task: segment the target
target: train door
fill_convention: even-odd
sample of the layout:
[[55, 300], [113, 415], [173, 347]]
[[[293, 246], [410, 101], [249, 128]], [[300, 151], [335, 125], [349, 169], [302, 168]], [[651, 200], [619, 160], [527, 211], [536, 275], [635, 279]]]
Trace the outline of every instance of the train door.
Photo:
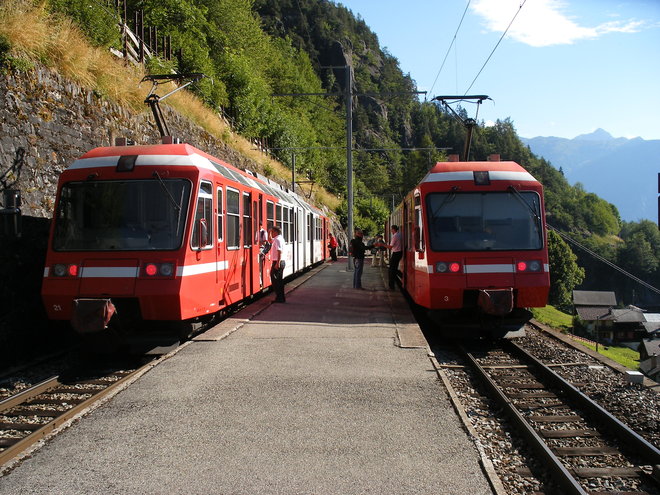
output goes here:
[[242, 219], [243, 245], [243, 251], [241, 271], [241, 277], [242, 293], [243, 297], [247, 297], [253, 293], [253, 280], [252, 276], [253, 256], [252, 249], [254, 244], [253, 240], [252, 217], [252, 195], [248, 192], [243, 192]]
[[221, 184], [216, 184], [216, 196], [217, 206], [216, 214], [217, 218], [216, 223], [216, 241], [217, 239], [216, 250], [217, 254], [216, 257], [217, 261], [216, 262], [217, 268], [216, 273], [217, 283], [219, 288], [218, 293], [219, 305], [224, 306], [224, 293], [223, 289], [225, 284], [226, 270], [227, 266], [226, 261], [226, 256], [224, 240], [224, 218], [225, 214], [224, 191]]
[[402, 236], [403, 245], [402, 254], [403, 252], [400, 268], [402, 272], [402, 285], [407, 288], [408, 275], [412, 270], [412, 265], [411, 267], [414, 252], [411, 253], [408, 251], [415, 248], [412, 241], [412, 214], [408, 198], [404, 199], [404, 208], [402, 221], [404, 232]]
[[262, 244], [267, 236], [264, 226], [263, 220], [264, 216], [263, 207], [263, 196], [260, 192], [258, 195], [258, 201], [254, 201], [253, 204], [254, 240], [255, 240], [253, 259], [254, 272], [253, 276], [255, 291], [263, 289], [263, 279], [264, 257], [260, 255]]
[[[190, 244], [191, 249], [194, 253], [194, 265], [200, 276], [195, 278], [189, 277], [194, 286], [182, 288], [183, 293], [189, 294], [198, 290], [202, 296], [197, 299], [211, 311], [217, 303], [217, 274], [216, 265], [217, 255], [214, 249], [214, 228], [213, 183], [208, 181], [201, 181], [199, 188]], [[197, 307], [192, 311], [198, 311]]]
[[328, 223], [326, 218], [323, 219], [322, 236], [321, 240], [322, 260], [324, 261], [327, 259], [328, 255], [328, 248], [327, 250], [328, 241], [327, 243], [328, 237]]
[[292, 237], [292, 255], [293, 253], [292, 264], [294, 273], [300, 269], [298, 256], [299, 254], [298, 235], [299, 235], [297, 226], [298, 212], [298, 208], [294, 207], [291, 211], [292, 218], [291, 219], [292, 223], [291, 227]]
[[312, 213], [308, 214], [307, 228], [309, 256], [309, 265], [312, 265], [314, 261], [314, 218]]
[[225, 286], [226, 301], [229, 304], [240, 300], [243, 292], [241, 281], [241, 277], [243, 261], [242, 257], [243, 253], [241, 247], [241, 196], [239, 190], [228, 187], [226, 189], [225, 239], [227, 262], [227, 266]]

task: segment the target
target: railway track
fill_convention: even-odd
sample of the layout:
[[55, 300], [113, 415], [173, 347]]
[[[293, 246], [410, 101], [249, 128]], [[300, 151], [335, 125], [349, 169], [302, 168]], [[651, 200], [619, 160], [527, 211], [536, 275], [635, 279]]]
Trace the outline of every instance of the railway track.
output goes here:
[[152, 357], [139, 362], [123, 363], [112, 366], [107, 364], [103, 369], [78, 369], [48, 378], [20, 392], [0, 401], [0, 468], [6, 466], [52, 432], [76, 416], [117, 391], [155, 365], [157, 360]]
[[550, 480], [539, 483], [558, 493], [599, 495], [609, 493], [652, 494], [660, 493], [660, 486], [657, 481], [660, 456], [658, 449], [580, 391], [579, 384], [570, 384], [547, 366], [515, 344], [507, 341], [499, 348], [459, 348], [463, 357], [461, 366], [469, 367], [471, 376], [479, 381], [500, 410], [504, 412], [511, 427], [511, 434], [521, 438], [526, 450], [533, 453], [537, 472], [542, 470]]

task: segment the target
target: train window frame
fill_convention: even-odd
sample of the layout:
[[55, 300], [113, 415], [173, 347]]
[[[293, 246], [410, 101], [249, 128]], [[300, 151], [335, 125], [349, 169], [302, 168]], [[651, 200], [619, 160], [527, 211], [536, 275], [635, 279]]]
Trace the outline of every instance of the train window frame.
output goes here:
[[[175, 251], [181, 249], [184, 243], [193, 187], [193, 182], [186, 178], [177, 177], [161, 179], [134, 179], [83, 181], [68, 181], [59, 188], [57, 202], [53, 216], [54, 230], [51, 248], [56, 252], [71, 252], [88, 251], [93, 252], [116, 251]], [[149, 190], [139, 190], [135, 197], [139, 204], [144, 204], [143, 213], [140, 217], [146, 232], [143, 243], [138, 244], [136, 238], [129, 242], [129, 238], [118, 233], [122, 229], [130, 225], [124, 221], [110, 225], [105, 224], [110, 219], [121, 219], [122, 215], [114, 216], [107, 213], [119, 205], [134, 214], [140, 210], [130, 207], [128, 203], [118, 199], [116, 190], [104, 191], [104, 187], [122, 186], [140, 187], [152, 185], [154, 197]], [[163, 202], [158, 208], [154, 208], [154, 202]], [[106, 236], [99, 238], [98, 232], [104, 232]]]
[[417, 252], [425, 252], [424, 226], [423, 213], [421, 203], [421, 197], [419, 193], [414, 194], [414, 218], [413, 241], [415, 248]]
[[223, 188], [220, 184], [216, 189], [217, 193], [217, 239], [218, 243], [222, 243], [224, 240], [223, 232], [224, 234], [224, 195]]
[[266, 200], [266, 210], [267, 228], [268, 233], [275, 224], [275, 203], [271, 200]]
[[[194, 219], [191, 231], [190, 244], [191, 249], [198, 251], [213, 249], [214, 244], [214, 230], [213, 226], [215, 222], [212, 221], [213, 217], [213, 185], [210, 181], [202, 180], [199, 186], [196, 204], [195, 205], [195, 212]], [[202, 239], [200, 228], [204, 225], [207, 230], [206, 237], [206, 243], [202, 247], [198, 241]]]
[[[542, 196], [535, 190], [521, 190], [514, 194], [509, 191], [428, 192], [425, 199], [426, 216], [429, 232], [429, 250], [436, 252], [494, 252], [517, 251], [539, 251], [544, 249], [546, 244], [543, 221], [540, 215], [542, 204]], [[495, 214], [498, 210], [509, 213], [509, 216]], [[439, 215], [441, 209], [445, 215]], [[498, 203], [499, 198], [505, 198]]]
[[236, 250], [240, 249], [241, 245], [241, 194], [238, 189], [227, 187], [226, 190], [226, 232], [225, 244], [227, 250]]
[[[283, 205], [279, 202], [276, 206], [276, 212], [275, 225], [279, 228], [282, 233], [283, 231], [283, 212], [282, 214]], [[285, 239], [286, 241], [286, 236]]]
[[243, 200], [242, 227], [244, 235], [243, 236], [243, 247], [247, 248], [251, 247], [252, 243], [252, 237], [250, 234], [252, 231], [252, 217], [251, 213], [252, 201], [252, 196], [250, 192], [244, 191], [242, 196]]

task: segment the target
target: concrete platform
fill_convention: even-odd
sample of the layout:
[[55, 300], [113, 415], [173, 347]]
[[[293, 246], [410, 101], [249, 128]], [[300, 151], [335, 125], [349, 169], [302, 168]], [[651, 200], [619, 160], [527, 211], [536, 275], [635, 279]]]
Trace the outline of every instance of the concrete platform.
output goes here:
[[477, 451], [464, 432], [429, 359], [424, 342], [399, 292], [386, 291], [380, 269], [364, 266], [363, 290], [352, 290], [352, 272], [348, 272], [345, 258], [312, 271], [307, 278], [287, 284], [287, 304], [271, 304], [272, 294], [188, 344], [101, 407], [97, 408], [48, 442], [0, 480], [0, 494], [391, 494], [491, 494], [491, 490], [482, 472]]

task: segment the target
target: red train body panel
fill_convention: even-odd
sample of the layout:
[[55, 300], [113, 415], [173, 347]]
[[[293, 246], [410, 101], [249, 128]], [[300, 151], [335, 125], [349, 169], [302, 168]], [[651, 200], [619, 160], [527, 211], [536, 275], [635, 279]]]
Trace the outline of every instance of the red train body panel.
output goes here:
[[484, 162], [451, 162], [437, 163], [415, 189], [407, 195], [389, 220], [389, 225], [398, 225], [402, 234], [404, 252], [400, 267], [403, 286], [415, 302], [441, 318], [459, 314], [465, 317], [496, 316], [500, 321], [524, 319], [525, 308], [546, 306], [550, 284], [543, 193], [542, 185], [515, 162], [488, 161]]
[[187, 144], [161, 144], [148, 146], [120, 146], [95, 148], [73, 163], [60, 177], [42, 285], [42, 297], [49, 319], [72, 320], [77, 301], [110, 299], [120, 315], [130, 313], [142, 320], [179, 321], [205, 318], [270, 286], [270, 263], [260, 255], [259, 232], [276, 224], [281, 228], [288, 247], [285, 277], [326, 259], [327, 218], [297, 195], [266, 179], [248, 174]]

